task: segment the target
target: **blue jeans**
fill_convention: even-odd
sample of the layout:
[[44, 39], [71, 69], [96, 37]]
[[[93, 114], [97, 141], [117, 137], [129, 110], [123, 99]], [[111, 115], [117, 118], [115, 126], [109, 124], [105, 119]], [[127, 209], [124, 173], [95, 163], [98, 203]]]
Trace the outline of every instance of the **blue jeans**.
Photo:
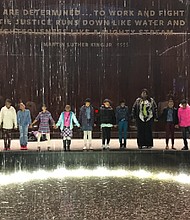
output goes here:
[[28, 126], [19, 126], [20, 138], [20, 145], [23, 146], [27, 146], [28, 140]]
[[128, 127], [128, 122], [126, 121], [119, 121], [118, 125], [119, 135], [119, 141], [121, 145], [122, 143], [122, 137], [124, 140], [124, 145], [126, 146], [127, 133]]

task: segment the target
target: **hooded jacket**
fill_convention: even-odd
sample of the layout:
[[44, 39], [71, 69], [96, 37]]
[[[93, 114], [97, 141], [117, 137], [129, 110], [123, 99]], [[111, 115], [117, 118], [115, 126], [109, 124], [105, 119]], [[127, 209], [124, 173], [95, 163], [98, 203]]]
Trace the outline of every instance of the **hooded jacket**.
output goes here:
[[186, 108], [183, 108], [181, 104], [180, 107], [178, 110], [178, 114], [179, 126], [182, 127], [189, 127], [190, 125], [190, 106], [187, 104]]

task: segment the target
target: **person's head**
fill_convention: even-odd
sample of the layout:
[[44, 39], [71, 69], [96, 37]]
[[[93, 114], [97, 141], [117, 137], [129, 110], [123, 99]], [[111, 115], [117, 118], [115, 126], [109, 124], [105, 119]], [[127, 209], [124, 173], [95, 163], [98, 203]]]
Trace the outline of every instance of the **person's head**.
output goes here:
[[125, 107], [125, 100], [121, 100], [120, 102], [120, 106], [123, 107]]
[[110, 107], [111, 105], [111, 101], [109, 99], [105, 99], [103, 102], [104, 106], [106, 107]]
[[25, 110], [25, 106], [24, 103], [20, 103], [19, 106], [21, 111], [24, 111]]
[[141, 94], [142, 99], [147, 99], [149, 94], [147, 89], [142, 89]]
[[182, 107], [185, 108], [186, 108], [187, 104], [187, 100], [183, 99], [181, 102]]
[[11, 100], [10, 99], [6, 99], [5, 104], [6, 107], [9, 108], [11, 107]]
[[65, 108], [66, 113], [67, 112], [71, 111], [71, 106], [70, 105], [66, 105]]
[[169, 99], [168, 102], [168, 106], [169, 108], [173, 108], [174, 107], [174, 103], [173, 99]]
[[88, 107], [91, 105], [91, 99], [89, 98], [88, 97], [85, 101], [85, 106]]
[[45, 104], [43, 104], [42, 107], [42, 111], [46, 111], [47, 109], [47, 108]]

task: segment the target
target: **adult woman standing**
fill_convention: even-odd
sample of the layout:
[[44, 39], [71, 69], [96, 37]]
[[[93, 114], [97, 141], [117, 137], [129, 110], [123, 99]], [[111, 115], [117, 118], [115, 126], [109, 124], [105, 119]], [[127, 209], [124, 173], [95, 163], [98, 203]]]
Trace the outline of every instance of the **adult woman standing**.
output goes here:
[[136, 100], [133, 105], [132, 110], [132, 115], [133, 119], [136, 119], [137, 129], [137, 140], [138, 148], [140, 149], [145, 148], [149, 148], [153, 147], [152, 125], [154, 120], [154, 119], [158, 119], [157, 108], [156, 102], [155, 102], [153, 98], [150, 97], [147, 89], [143, 89], [141, 92], [141, 96], [138, 98]]

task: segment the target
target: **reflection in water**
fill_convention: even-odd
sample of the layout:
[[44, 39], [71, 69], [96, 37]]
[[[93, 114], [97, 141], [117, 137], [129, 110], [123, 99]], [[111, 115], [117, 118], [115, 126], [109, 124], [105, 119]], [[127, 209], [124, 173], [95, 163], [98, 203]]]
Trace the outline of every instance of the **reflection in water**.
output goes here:
[[[176, 181], [183, 178], [187, 181], [190, 177], [184, 174], [178, 175], [173, 175], [165, 173], [154, 173], [143, 170], [139, 171], [115, 170], [110, 170], [102, 168], [95, 170], [87, 170], [83, 169], [73, 170], [59, 169], [52, 171], [40, 171], [32, 173], [21, 172], [5, 176], [1, 174], [0, 199], [0, 211], [1, 215], [0, 219], [4, 220], [23, 219], [46, 219], [81, 220], [88, 219], [92, 220], [117, 219], [115, 220], [140, 219], [190, 219], [189, 215], [190, 211], [189, 203], [190, 193], [190, 184], [182, 184]], [[13, 178], [11, 184], [4, 181], [8, 176]], [[30, 181], [26, 181], [27, 177]]]

